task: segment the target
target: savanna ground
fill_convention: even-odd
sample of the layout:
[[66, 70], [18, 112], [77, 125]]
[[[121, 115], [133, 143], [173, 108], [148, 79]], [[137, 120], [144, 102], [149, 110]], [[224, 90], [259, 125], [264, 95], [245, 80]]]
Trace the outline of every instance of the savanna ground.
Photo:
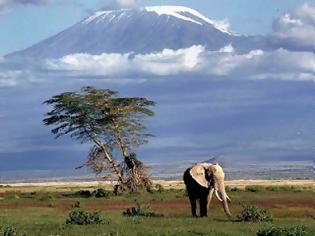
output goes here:
[[[289, 182], [274, 181], [270, 182], [244, 182], [240, 181], [236, 182], [227, 182], [227, 191], [232, 200], [230, 207], [233, 216], [230, 220], [225, 216], [220, 203], [214, 198], [208, 218], [191, 218], [189, 201], [185, 195], [182, 183], [176, 182], [159, 182], [156, 189], [152, 193], [136, 194], [130, 194], [115, 196], [110, 192], [110, 187], [98, 183], [72, 184], [41, 184], [27, 185], [19, 184], [8, 186], [3, 184], [0, 188], [0, 225], [2, 229], [11, 226], [16, 229], [18, 235], [36, 236], [41, 235], [45, 236], [52, 235], [89, 235], [93, 236], [118, 235], [216, 235], [224, 236], [255, 235], [258, 229], [272, 225], [288, 227], [302, 225], [307, 227], [308, 235], [315, 235], [314, 195], [312, 182], [303, 181]], [[100, 211], [104, 220], [104, 224], [83, 226], [65, 224], [72, 205], [79, 200], [85, 211]], [[241, 212], [243, 204], [252, 204], [270, 210], [274, 220], [270, 223], [251, 223], [238, 221], [236, 216]], [[155, 217], [123, 217], [122, 212], [128, 208], [135, 206], [136, 201], [143, 206], [149, 207], [153, 211], [163, 215]], [[92, 191], [98, 188], [106, 188], [109, 193], [107, 198], [85, 197], [77, 193], [80, 189]]]

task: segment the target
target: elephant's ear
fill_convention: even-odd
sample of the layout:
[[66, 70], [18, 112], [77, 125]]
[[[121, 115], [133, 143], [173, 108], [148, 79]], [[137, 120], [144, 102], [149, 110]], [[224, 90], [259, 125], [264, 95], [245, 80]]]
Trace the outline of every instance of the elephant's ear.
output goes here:
[[196, 165], [191, 168], [190, 173], [193, 179], [202, 186], [206, 188], [210, 187], [209, 186], [209, 182], [206, 179], [205, 168], [201, 165]]

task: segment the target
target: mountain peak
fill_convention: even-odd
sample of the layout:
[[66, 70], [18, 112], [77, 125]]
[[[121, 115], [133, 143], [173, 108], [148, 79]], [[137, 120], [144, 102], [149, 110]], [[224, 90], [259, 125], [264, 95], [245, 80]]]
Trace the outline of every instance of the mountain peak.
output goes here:
[[134, 53], [143, 54], [162, 51], [166, 49], [176, 50], [190, 47], [194, 45], [202, 45], [208, 50], [216, 52], [227, 45], [232, 45], [235, 50], [242, 50], [244, 44], [241, 36], [229, 33], [224, 24], [209, 19], [197, 11], [187, 7], [179, 6], [151, 6], [142, 8], [98, 11], [92, 15], [63, 31], [32, 46], [24, 50], [12, 53], [5, 57], [54, 58], [59, 58], [67, 55], [79, 53], [84, 53], [96, 55], [104, 53]]
[[211, 24], [212, 25], [219, 30], [225, 33], [231, 34], [228, 30], [228, 23], [223, 21], [217, 21], [211, 20], [203, 15], [197, 11], [191, 8], [183, 6], [168, 6], [164, 5], [166, 6], [159, 6], [145, 7], [144, 9], [149, 12], [154, 12], [159, 15], [167, 15], [176, 17], [180, 19], [192, 22], [197, 24], [202, 25], [205, 23]]
[[97, 11], [91, 16], [82, 21], [85, 25], [95, 21], [98, 23], [103, 20], [110, 18], [111, 21], [118, 17], [120, 18], [124, 16], [127, 16], [133, 13], [138, 12], [143, 12], [154, 13], [160, 16], [164, 15], [174, 17], [178, 19], [191, 22], [199, 25], [210, 24], [218, 30], [231, 35], [231, 32], [228, 31], [229, 24], [225, 21], [218, 21], [212, 20], [206, 17], [197, 11], [188, 7], [182, 6], [162, 5], [164, 6], [152, 6], [141, 8], [139, 8], [112, 10]]

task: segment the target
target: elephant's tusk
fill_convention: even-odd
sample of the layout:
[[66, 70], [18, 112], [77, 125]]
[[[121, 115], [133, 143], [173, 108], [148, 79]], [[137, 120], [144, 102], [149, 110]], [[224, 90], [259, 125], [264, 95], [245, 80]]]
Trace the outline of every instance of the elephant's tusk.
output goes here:
[[226, 197], [227, 198], [230, 203], [231, 201], [231, 200], [227, 194]]
[[215, 190], [216, 197], [217, 197], [219, 201], [223, 202], [222, 198], [220, 197], [218, 192], [219, 191]]

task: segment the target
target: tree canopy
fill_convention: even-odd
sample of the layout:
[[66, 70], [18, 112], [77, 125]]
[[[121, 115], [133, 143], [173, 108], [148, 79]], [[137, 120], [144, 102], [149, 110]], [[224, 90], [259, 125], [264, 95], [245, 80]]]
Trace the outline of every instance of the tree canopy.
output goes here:
[[[154, 112], [149, 108], [155, 105], [155, 103], [145, 98], [137, 97], [118, 97], [118, 92], [107, 89], [99, 89], [92, 87], [83, 87], [80, 92], [67, 92], [56, 95], [43, 103], [53, 107], [51, 111], [47, 113], [43, 121], [45, 125], [53, 125], [52, 133], [58, 138], [65, 135], [70, 135], [70, 137], [81, 142], [88, 142], [93, 143], [89, 154], [89, 158], [86, 164], [100, 174], [106, 166], [110, 167], [118, 177], [120, 181], [124, 181], [122, 175], [123, 171], [119, 170], [118, 166], [111, 154], [113, 150], [119, 150], [123, 161], [128, 166], [137, 166], [135, 165], [130, 165], [130, 161], [134, 161], [130, 157], [134, 154], [132, 149], [148, 142], [148, 139], [151, 135], [147, 132], [147, 128], [144, 123], [145, 119], [154, 115]], [[133, 174], [137, 173], [132, 171]]]

